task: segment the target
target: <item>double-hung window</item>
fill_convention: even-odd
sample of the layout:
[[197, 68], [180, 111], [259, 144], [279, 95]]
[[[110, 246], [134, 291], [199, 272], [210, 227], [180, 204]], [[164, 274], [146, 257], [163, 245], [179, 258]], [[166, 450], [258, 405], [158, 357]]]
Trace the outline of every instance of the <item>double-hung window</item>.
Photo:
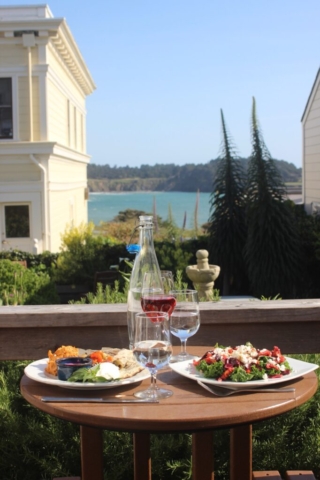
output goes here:
[[12, 97], [12, 78], [0, 78], [0, 139], [13, 139], [13, 120]]

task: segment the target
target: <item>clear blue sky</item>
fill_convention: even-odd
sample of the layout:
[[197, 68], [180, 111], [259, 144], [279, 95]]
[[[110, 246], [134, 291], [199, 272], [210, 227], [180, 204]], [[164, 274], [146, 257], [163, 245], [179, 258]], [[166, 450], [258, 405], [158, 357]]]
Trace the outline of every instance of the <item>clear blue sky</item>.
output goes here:
[[[301, 118], [320, 63], [320, 0], [51, 0], [48, 4], [55, 17], [65, 17], [96, 84], [97, 89], [87, 100], [87, 149], [93, 163], [123, 166], [162, 163], [205, 163], [218, 156], [221, 139], [220, 108], [224, 113], [226, 123], [241, 156], [250, 156], [250, 123], [252, 96], [256, 98], [258, 115], [265, 142], [273, 157], [291, 162], [300, 168], [302, 161], [302, 133]], [[42, 3], [28, 0], [0, 0], [3, 5]]]

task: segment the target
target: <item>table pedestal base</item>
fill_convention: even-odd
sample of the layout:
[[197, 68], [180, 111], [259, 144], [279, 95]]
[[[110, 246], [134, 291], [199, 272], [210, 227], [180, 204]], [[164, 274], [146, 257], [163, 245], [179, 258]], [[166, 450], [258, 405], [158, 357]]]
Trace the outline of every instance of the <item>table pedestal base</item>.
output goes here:
[[150, 444], [150, 434], [144, 433], [133, 433], [134, 457], [134, 480], [151, 480], [152, 477], [151, 472], [151, 467]]
[[212, 430], [207, 432], [195, 433], [192, 434], [192, 478], [195, 480], [214, 480], [213, 459], [213, 434]]
[[247, 425], [239, 426], [230, 430], [230, 480], [252, 480], [252, 425]]
[[81, 464], [82, 472], [81, 479], [84, 480], [103, 480], [103, 430], [95, 428], [84, 426], [80, 426], [81, 444]]

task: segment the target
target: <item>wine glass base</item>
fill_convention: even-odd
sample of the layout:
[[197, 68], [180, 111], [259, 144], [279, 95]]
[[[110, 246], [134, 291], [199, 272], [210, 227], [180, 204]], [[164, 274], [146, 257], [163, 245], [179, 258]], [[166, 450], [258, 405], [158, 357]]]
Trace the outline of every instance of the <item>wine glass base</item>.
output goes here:
[[134, 393], [134, 396], [141, 399], [162, 399], [170, 397], [173, 395], [173, 391], [162, 388], [157, 388], [155, 389], [148, 389], [140, 391]]
[[171, 357], [170, 362], [168, 363], [173, 363], [185, 361], [190, 360], [190, 361], [193, 360], [199, 357], [186, 353], [188, 354], [179, 354]]

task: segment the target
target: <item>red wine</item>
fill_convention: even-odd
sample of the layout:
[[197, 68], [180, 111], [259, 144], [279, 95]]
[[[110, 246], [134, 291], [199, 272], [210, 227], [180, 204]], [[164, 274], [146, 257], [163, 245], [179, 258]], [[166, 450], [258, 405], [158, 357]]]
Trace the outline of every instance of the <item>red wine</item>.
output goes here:
[[154, 295], [150, 295], [142, 296], [141, 299], [141, 304], [143, 311], [147, 313], [150, 312], [166, 312], [170, 316], [176, 304], [176, 298], [170, 295]]

